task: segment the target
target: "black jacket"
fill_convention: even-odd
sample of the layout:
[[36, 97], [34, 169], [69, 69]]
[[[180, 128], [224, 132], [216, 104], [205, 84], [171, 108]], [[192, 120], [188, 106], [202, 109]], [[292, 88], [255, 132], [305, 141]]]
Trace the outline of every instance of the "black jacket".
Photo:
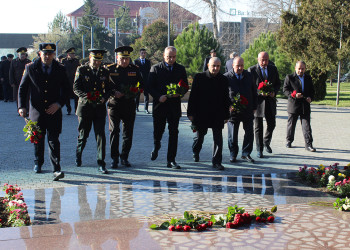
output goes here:
[[[302, 91], [302, 85], [300, 80], [296, 73], [292, 73], [294, 74], [287, 75], [285, 79], [283, 90], [284, 94], [288, 97], [287, 111], [288, 113], [299, 114], [310, 114], [311, 110], [310, 105], [311, 104], [307, 102], [305, 98], [309, 97], [310, 97], [312, 101], [314, 97], [314, 88], [312, 80], [310, 75], [305, 74], [304, 77], [304, 91]], [[304, 97], [304, 98], [300, 98], [298, 99], [291, 97], [291, 95], [294, 90], [298, 93], [302, 93]]]
[[[265, 97], [261, 95], [258, 95], [258, 105], [256, 113], [255, 112], [255, 117], [264, 117], [266, 114], [270, 116], [272, 115], [276, 115], [276, 110], [277, 106], [276, 103], [276, 99], [274, 98], [268, 97], [270, 96]], [[267, 67], [268, 74], [268, 78], [267, 80], [273, 84], [275, 95], [277, 94], [281, 86], [281, 82], [280, 81], [278, 72], [276, 67], [270, 64]], [[249, 68], [248, 70], [252, 75], [253, 82], [257, 85], [255, 86], [258, 87], [260, 82], [264, 81], [263, 78], [259, 64], [258, 64]]]
[[0, 66], [0, 78], [3, 78], [6, 83], [10, 82], [9, 81], [9, 74], [10, 66], [11, 62], [8, 60], [6, 60], [2, 62]]
[[178, 84], [181, 79], [188, 84], [187, 76], [185, 68], [181, 65], [175, 62], [173, 65], [172, 71], [170, 71], [163, 61], [159, 63], [152, 66], [150, 72], [146, 88], [153, 98], [153, 116], [170, 112], [177, 117], [181, 117], [181, 98], [179, 97], [168, 98], [165, 102], [158, 105], [160, 96], [167, 94], [167, 88], [166, 86], [172, 84], [170, 83]]
[[223, 128], [225, 120], [228, 120], [229, 116], [229, 111], [230, 101], [228, 93], [228, 82], [227, 78], [220, 73], [215, 76], [211, 76], [208, 70], [205, 72], [199, 73], [194, 76], [194, 78], [188, 102], [187, 115], [195, 117], [193, 123], [197, 126], [203, 128]]
[[204, 61], [203, 68], [203, 72], [204, 72], [208, 69], [208, 65], [209, 61], [211, 58], [211, 56], [207, 57], [206, 57]]
[[13, 85], [19, 85], [21, 81], [25, 67], [26, 64], [31, 63], [31, 61], [29, 59], [21, 60], [19, 58], [15, 58], [17, 59], [12, 60], [10, 68], [10, 84]]
[[[59, 103], [63, 107], [67, 100], [69, 92], [68, 80], [65, 72], [65, 68], [55, 60], [53, 60], [51, 73], [48, 77], [43, 73], [41, 60], [40, 58], [31, 63], [26, 65], [24, 74], [19, 87], [18, 98], [18, 105], [20, 109], [26, 107], [28, 90], [30, 94], [29, 118], [34, 121], [41, 120], [41, 116], [45, 117], [47, 116], [45, 111], [52, 103]], [[62, 115], [61, 110], [58, 110], [51, 118], [59, 120]]]
[[233, 69], [223, 75], [228, 78], [228, 84], [229, 94], [231, 105], [234, 99], [234, 98], [238, 93], [242, 95], [247, 98], [248, 104], [245, 109], [243, 109], [240, 113], [232, 112], [230, 114], [230, 121], [241, 120], [254, 119], [254, 113], [253, 111], [257, 109], [257, 102], [258, 98], [256, 85], [253, 83], [251, 74], [246, 70], [243, 71], [242, 76], [243, 76], [241, 80], [238, 80], [233, 70]]
[[77, 69], [80, 65], [79, 60], [75, 58], [73, 59], [64, 58], [62, 61], [62, 63], [65, 67], [67, 74], [68, 79], [71, 85], [71, 88], [73, 88], [73, 86], [75, 78], [76, 71]]
[[78, 67], [74, 83], [73, 90], [75, 94], [79, 97], [77, 110], [75, 115], [83, 117], [88, 117], [92, 118], [96, 116], [99, 117], [106, 117], [106, 107], [105, 103], [102, 103], [95, 105], [93, 103], [89, 103], [87, 97], [87, 93], [94, 91], [99, 91], [106, 102], [111, 94], [111, 86], [109, 78], [109, 73], [107, 69], [101, 66], [98, 71], [97, 76], [95, 76], [92, 69], [89, 65], [89, 63]]
[[151, 67], [151, 61], [147, 59], [145, 59], [145, 64], [142, 64], [140, 58], [134, 60], [134, 64], [139, 67], [140, 72], [142, 76], [145, 86], [148, 79], [149, 74]]

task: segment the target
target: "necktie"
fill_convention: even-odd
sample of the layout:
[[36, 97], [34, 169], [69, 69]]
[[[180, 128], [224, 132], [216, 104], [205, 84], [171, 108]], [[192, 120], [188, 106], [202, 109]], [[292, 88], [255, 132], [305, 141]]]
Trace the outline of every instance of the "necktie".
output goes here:
[[263, 76], [264, 80], [267, 80], [267, 76], [265, 71], [266, 69], [267, 68], [263, 68], [262, 71]]
[[141, 62], [143, 66], [145, 62], [143, 58], [141, 61]]
[[172, 70], [172, 66], [169, 65], [168, 68], [171, 73]]

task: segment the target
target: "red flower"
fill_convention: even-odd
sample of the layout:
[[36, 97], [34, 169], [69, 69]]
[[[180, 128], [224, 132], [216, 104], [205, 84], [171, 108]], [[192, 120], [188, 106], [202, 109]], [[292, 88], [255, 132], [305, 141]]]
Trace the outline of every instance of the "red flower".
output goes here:
[[138, 92], [138, 88], [134, 87], [130, 87], [130, 91], [134, 93], [137, 93]]
[[31, 136], [30, 139], [31, 143], [34, 143], [34, 136]]
[[261, 217], [256, 217], [256, 221], [259, 222], [261, 222], [262, 218], [261, 220]]
[[171, 225], [168, 227], [169, 231], [175, 231], [175, 226]]
[[258, 90], [260, 90], [267, 86], [267, 84], [266, 86], [267, 80], [264, 81], [266, 82], [260, 82], [258, 88]]
[[177, 231], [183, 231], [183, 229], [182, 225], [177, 225], [176, 228]]
[[248, 105], [248, 101], [246, 97], [242, 95], [240, 95], [240, 97], [241, 101], [240, 101], [242, 105], [246, 105], [244, 106]]
[[295, 90], [291, 93], [291, 97], [294, 98], [296, 97], [296, 90]]
[[37, 131], [33, 131], [33, 135], [37, 135], [39, 133]]
[[233, 228], [233, 223], [231, 222], [227, 222], [226, 224], [226, 228]]
[[191, 230], [191, 227], [187, 225], [186, 224], [183, 228], [184, 232], [185, 230], [186, 232]]
[[196, 227], [197, 231], [202, 231], [206, 229], [201, 226], [202, 225], [197, 225]]
[[268, 220], [269, 223], [273, 223], [275, 218], [273, 217], [275, 216], [269, 216], [267, 220]]
[[261, 221], [262, 223], [266, 223], [266, 218], [262, 218]]
[[204, 224], [201, 224], [202, 229], [205, 230], [207, 228], [207, 224], [203, 223]]
[[143, 93], [144, 92], [143, 89], [139, 89], [140, 93]]
[[187, 85], [182, 79], [181, 79], [178, 84], [179, 86], [184, 88], [189, 89], [188, 83]]
[[99, 91], [96, 91], [95, 94], [95, 96], [99, 96]]
[[39, 134], [38, 138], [40, 139], [44, 136], [42, 134]]
[[213, 223], [212, 221], [208, 221], [207, 225], [208, 227], [212, 227]]
[[87, 98], [90, 99], [91, 97], [91, 93], [89, 91], [87, 94]]

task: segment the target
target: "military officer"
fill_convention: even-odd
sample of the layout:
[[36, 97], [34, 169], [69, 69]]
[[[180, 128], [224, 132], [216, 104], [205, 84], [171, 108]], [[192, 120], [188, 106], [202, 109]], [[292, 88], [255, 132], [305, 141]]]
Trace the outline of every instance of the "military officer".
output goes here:
[[[70, 86], [70, 98], [74, 98], [75, 107], [75, 111], [76, 111], [78, 102], [78, 98], [73, 92], [73, 87], [75, 76], [76, 71], [77, 69], [80, 65], [79, 61], [75, 56], [75, 48], [73, 47], [66, 50], [67, 56], [62, 60], [62, 64], [65, 66]], [[66, 106], [67, 106], [67, 114], [69, 115], [71, 114], [71, 110], [70, 99], [69, 99]]]
[[[132, 145], [133, 130], [136, 112], [135, 113], [136, 107], [135, 99], [137, 92], [134, 96], [130, 91], [130, 87], [135, 88], [135, 86], [143, 87], [143, 81], [138, 67], [130, 63], [130, 54], [133, 50], [133, 48], [128, 46], [124, 46], [116, 48], [117, 58], [117, 63], [109, 65], [108, 67], [115, 95], [110, 98], [107, 105], [108, 107], [110, 140], [112, 163], [111, 168], [118, 168], [119, 157], [121, 161], [121, 164], [127, 167], [131, 166], [128, 160], [129, 153]], [[121, 153], [119, 153], [119, 147], [120, 121], [122, 121], [123, 136], [123, 141]]]
[[73, 88], [74, 92], [79, 98], [76, 113], [79, 123], [78, 128], [79, 132], [76, 153], [76, 166], [80, 167], [82, 164], [82, 154], [93, 123], [95, 135], [97, 143], [97, 163], [99, 167], [98, 170], [104, 174], [108, 174], [108, 171], [105, 166], [105, 149], [106, 143], [105, 132], [106, 110], [105, 102], [109, 97], [111, 93], [109, 78], [109, 73], [107, 69], [101, 66], [105, 50], [95, 49], [90, 49], [89, 62], [82, 66], [78, 67], [76, 74]]
[[[27, 50], [27, 48], [23, 47], [19, 47], [16, 52], [18, 53], [18, 58], [12, 60], [10, 67], [9, 75], [10, 83], [13, 88], [13, 98], [14, 102], [16, 99], [17, 109], [18, 107], [18, 99], [17, 101], [18, 91], [19, 85], [21, 81], [25, 67], [25, 65], [31, 62], [27, 57], [28, 57]], [[28, 109], [29, 105], [29, 99], [28, 97], [26, 108]]]
[[26, 117], [27, 113], [26, 107], [29, 90], [30, 99], [29, 118], [37, 123], [40, 128], [42, 137], [38, 139], [38, 143], [34, 143], [35, 155], [35, 165], [34, 170], [37, 174], [41, 172], [41, 168], [44, 162], [44, 154], [45, 134], [47, 133], [50, 154], [50, 158], [53, 169], [54, 181], [64, 178], [64, 174], [61, 170], [60, 163], [60, 146], [59, 137], [62, 127], [62, 114], [61, 107], [64, 106], [68, 97], [68, 80], [63, 66], [57, 62], [54, 58], [56, 47], [54, 43], [43, 43], [39, 45], [40, 53], [40, 57], [32, 63], [26, 65], [24, 73], [19, 88], [18, 99], [19, 109], [19, 113], [22, 117]]

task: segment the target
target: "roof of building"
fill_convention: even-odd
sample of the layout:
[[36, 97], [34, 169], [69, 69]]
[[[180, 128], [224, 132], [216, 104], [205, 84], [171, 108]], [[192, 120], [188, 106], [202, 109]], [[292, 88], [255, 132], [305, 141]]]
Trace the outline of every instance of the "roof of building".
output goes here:
[[[103, 0], [95, 1], [95, 6], [98, 10], [98, 15], [101, 17], [114, 16], [114, 9], [118, 9], [120, 6], [113, 6], [113, 4], [117, 4], [122, 5], [124, 4], [129, 7], [130, 11], [130, 16], [135, 17], [139, 15], [140, 8], [152, 7], [157, 9], [161, 9], [160, 13], [162, 17], [163, 12], [167, 14], [168, 2], [138, 1], [125, 1]], [[202, 18], [174, 3], [171, 3], [171, 12], [181, 12], [186, 15], [187, 18], [194, 19], [198, 20]], [[82, 16], [84, 12], [84, 4], [81, 7], [70, 13], [66, 16]]]
[[27, 48], [32, 45], [34, 41], [33, 36], [37, 36], [39, 34], [31, 34], [11, 33], [0, 33], [0, 48], [16, 48], [25, 47]]

